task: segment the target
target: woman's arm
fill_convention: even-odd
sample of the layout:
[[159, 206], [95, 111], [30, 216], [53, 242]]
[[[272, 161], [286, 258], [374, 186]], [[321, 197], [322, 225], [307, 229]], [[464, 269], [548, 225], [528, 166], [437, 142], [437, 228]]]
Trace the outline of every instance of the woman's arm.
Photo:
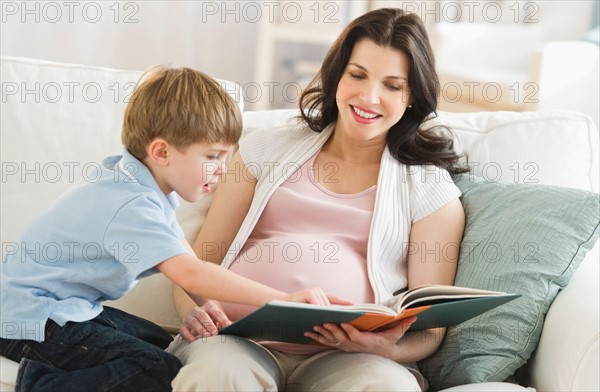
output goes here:
[[464, 229], [465, 220], [463, 208], [458, 198], [452, 200], [430, 215], [414, 223], [411, 228], [409, 240], [411, 248], [408, 257], [408, 281], [409, 289], [427, 284], [436, 284], [453, 285], [457, 267], [457, 262]]
[[250, 208], [252, 202], [257, 181], [246, 167], [238, 151], [227, 166], [227, 172], [222, 175], [206, 219], [193, 246], [196, 255], [201, 259], [220, 264], [225, 256]]
[[[427, 284], [435, 284], [450, 285], [454, 284], [460, 247], [464, 230], [465, 219], [463, 207], [459, 199], [454, 199], [430, 215], [418, 221], [412, 225], [409, 240], [412, 250], [408, 256], [408, 286], [412, 288]], [[445, 328], [439, 328], [407, 333], [397, 344], [395, 359], [399, 362], [414, 362], [425, 358], [436, 352], [444, 338]]]

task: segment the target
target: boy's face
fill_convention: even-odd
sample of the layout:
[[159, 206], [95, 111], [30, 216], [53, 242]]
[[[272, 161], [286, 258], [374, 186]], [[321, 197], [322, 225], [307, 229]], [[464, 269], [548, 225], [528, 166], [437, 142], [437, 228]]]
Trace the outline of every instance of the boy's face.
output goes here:
[[230, 145], [222, 143], [194, 143], [182, 152], [173, 147], [169, 148], [169, 164], [163, 177], [164, 183], [167, 187], [166, 192], [175, 191], [185, 200], [189, 202], [195, 202], [203, 195], [210, 192], [212, 187], [218, 182], [218, 178], [223, 172], [224, 161], [231, 148]]

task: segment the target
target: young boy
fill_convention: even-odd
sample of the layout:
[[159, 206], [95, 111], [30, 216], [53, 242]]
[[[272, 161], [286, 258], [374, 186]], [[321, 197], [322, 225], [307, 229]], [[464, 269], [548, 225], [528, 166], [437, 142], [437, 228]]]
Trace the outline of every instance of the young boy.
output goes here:
[[16, 390], [56, 390], [65, 391], [102, 390], [133, 391], [170, 390], [170, 382], [182, 365], [175, 357], [163, 351], [171, 341], [171, 336], [154, 324], [121, 311], [102, 306], [102, 301], [120, 298], [134, 286], [138, 279], [160, 271], [195, 298], [205, 297], [259, 306], [274, 298], [328, 304], [328, 297], [318, 289], [311, 289], [289, 295], [238, 276], [214, 264], [197, 260], [175, 218], [178, 194], [187, 201], [194, 202], [214, 184], [221, 173], [220, 166], [231, 145], [236, 144], [241, 132], [241, 115], [235, 103], [214, 80], [199, 72], [186, 68], [157, 68], [150, 71], [134, 93], [124, 115], [122, 138], [125, 149], [121, 155], [108, 157], [102, 163], [98, 181], [82, 185], [64, 196], [27, 229], [20, 240], [20, 252], [6, 257], [2, 264], [0, 355], [20, 362]]

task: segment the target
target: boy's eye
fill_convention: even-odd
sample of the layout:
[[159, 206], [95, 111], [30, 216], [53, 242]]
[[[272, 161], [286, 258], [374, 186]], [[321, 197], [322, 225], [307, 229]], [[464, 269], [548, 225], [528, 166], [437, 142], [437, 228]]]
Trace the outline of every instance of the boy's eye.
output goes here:
[[220, 158], [220, 156], [218, 155], [209, 155], [206, 157], [210, 160], [219, 160]]

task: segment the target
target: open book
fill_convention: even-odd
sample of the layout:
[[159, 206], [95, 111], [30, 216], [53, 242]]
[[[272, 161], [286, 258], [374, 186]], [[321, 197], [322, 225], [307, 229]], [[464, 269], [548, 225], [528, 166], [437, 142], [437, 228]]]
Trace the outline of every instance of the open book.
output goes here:
[[347, 306], [335, 305], [325, 306], [275, 300], [270, 302], [243, 318], [221, 330], [220, 334], [235, 335], [252, 339], [307, 344], [315, 342], [304, 336], [304, 332], [311, 331], [313, 326], [328, 323], [349, 323], [363, 331], [377, 331], [397, 325], [402, 319], [417, 315], [417, 321], [410, 327], [411, 331], [423, 329], [456, 325], [512, 300], [521, 295], [452, 286], [440, 285], [427, 285], [414, 288], [399, 294], [382, 304], [370, 304]]

